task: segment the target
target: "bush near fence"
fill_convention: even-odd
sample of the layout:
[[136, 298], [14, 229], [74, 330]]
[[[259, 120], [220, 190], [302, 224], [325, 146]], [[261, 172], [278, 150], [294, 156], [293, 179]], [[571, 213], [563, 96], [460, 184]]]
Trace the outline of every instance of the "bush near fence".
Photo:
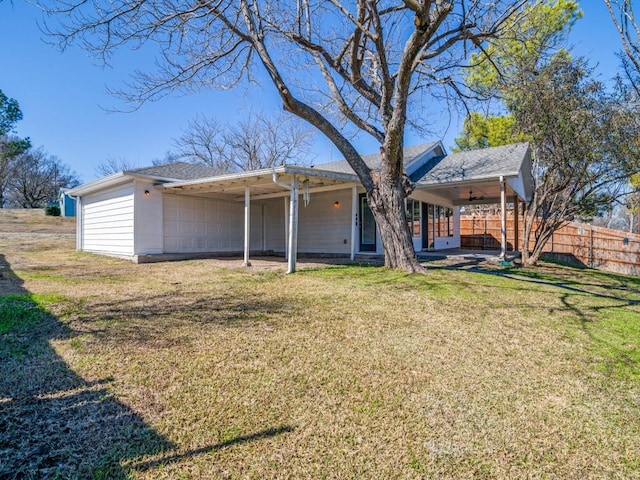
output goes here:
[[[543, 255], [572, 264], [625, 274], [640, 275], [640, 235], [574, 222], [572, 222], [554, 233], [544, 250]], [[497, 215], [480, 216], [462, 215], [460, 222], [461, 248], [475, 250], [500, 250], [501, 220]], [[509, 251], [520, 250], [516, 245], [516, 238], [514, 224], [514, 218], [511, 213], [507, 218], [507, 239]], [[518, 220], [518, 241], [520, 245], [523, 237], [523, 224], [521, 216]]]

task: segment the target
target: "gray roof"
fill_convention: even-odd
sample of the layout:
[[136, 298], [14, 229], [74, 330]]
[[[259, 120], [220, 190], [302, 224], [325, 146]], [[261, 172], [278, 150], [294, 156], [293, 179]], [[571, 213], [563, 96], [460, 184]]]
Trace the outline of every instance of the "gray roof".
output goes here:
[[221, 173], [219, 169], [202, 165], [184, 162], [176, 162], [167, 164], [128, 170], [122, 173], [129, 174], [133, 174], [159, 178], [179, 180], [192, 180], [220, 175]]
[[[431, 142], [405, 148], [403, 152], [403, 158], [405, 167], [410, 165], [416, 158], [439, 144], [439, 142]], [[321, 170], [353, 174], [353, 170], [346, 160], [340, 160], [342, 161], [329, 162], [315, 165], [314, 167]], [[363, 155], [362, 158], [368, 167], [373, 170], [380, 170], [381, 166], [381, 155], [378, 153], [374, 154]]]
[[508, 145], [477, 150], [461, 152], [431, 159], [426, 163], [432, 168], [424, 168], [425, 174], [416, 184], [421, 185], [430, 185], [448, 183], [464, 182], [494, 178], [501, 176], [508, 177], [514, 177], [519, 175], [524, 162], [528, 159], [529, 143], [517, 143]]

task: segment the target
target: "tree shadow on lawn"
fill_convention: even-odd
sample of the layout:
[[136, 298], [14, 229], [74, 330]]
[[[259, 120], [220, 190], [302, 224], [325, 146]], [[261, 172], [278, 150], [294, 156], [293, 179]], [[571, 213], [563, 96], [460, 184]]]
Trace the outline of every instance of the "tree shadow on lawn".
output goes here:
[[55, 351], [49, 342], [56, 339], [71, 339], [76, 333], [64, 325], [40, 304], [42, 299], [23, 288], [21, 281], [11, 270], [3, 255], [0, 257], [0, 479], [83, 479], [88, 478], [125, 479], [131, 470], [145, 469], [247, 441], [253, 441], [291, 431], [291, 427], [281, 427], [231, 439], [225, 443], [179, 453], [177, 447], [147, 424], [140, 415], [114, 397], [109, 388], [111, 377], [89, 382], [75, 373]]
[[[632, 375], [640, 380], [640, 355], [638, 354], [637, 341], [639, 330], [638, 324], [640, 317], [640, 309], [633, 308], [614, 313], [618, 309], [629, 306], [629, 303], [619, 303], [615, 305], [593, 305], [585, 308], [576, 306], [572, 300], [573, 294], [565, 293], [560, 297], [565, 309], [574, 313], [579, 319], [581, 329], [597, 347], [601, 349], [602, 361], [608, 373], [616, 373], [623, 376]], [[598, 313], [607, 326], [600, 326], [595, 322], [591, 313]], [[638, 305], [639, 302], [635, 302], [630, 305]]]
[[[285, 312], [290, 317], [301, 307], [293, 300], [267, 300], [248, 294], [211, 296], [204, 293], [176, 293], [134, 297], [86, 304], [75, 315], [73, 326], [84, 333], [88, 333], [103, 342], [114, 343], [126, 342], [141, 345], [151, 345], [155, 348], [171, 346], [187, 341], [190, 334], [195, 332], [198, 336], [205, 328], [239, 329], [265, 328], [272, 314], [280, 316]], [[179, 336], [169, 334], [179, 331]]]
[[155, 455], [174, 446], [147, 425], [139, 415], [113, 397], [108, 388], [111, 378], [89, 382], [75, 374], [51, 346], [50, 340], [70, 338], [73, 334], [39, 303], [40, 299], [23, 288], [20, 280], [11, 270], [3, 255], [0, 255], [0, 269], [3, 279], [0, 296], [0, 478], [30, 479], [51, 478], [126, 478], [126, 473], [120, 464], [124, 460], [147, 455]]

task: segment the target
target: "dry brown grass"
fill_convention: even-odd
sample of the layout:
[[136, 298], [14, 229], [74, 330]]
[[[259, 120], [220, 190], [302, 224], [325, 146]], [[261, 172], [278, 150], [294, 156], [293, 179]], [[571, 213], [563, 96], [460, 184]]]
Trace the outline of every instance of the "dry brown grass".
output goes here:
[[75, 218], [69, 217], [63, 217], [45, 216], [44, 209], [0, 209], [0, 232], [33, 233], [47, 233], [70, 234], [75, 233]]
[[[0, 477], [20, 471], [50, 478], [309, 478], [640, 478], [640, 376], [638, 351], [640, 283], [631, 278], [599, 273], [589, 279], [624, 300], [595, 296], [542, 283], [435, 267], [425, 276], [409, 276], [372, 267], [310, 268], [286, 277], [282, 263], [259, 259], [251, 269], [240, 269], [238, 260], [204, 260], [138, 265], [119, 260], [73, 252], [73, 238], [26, 241], [0, 233], [0, 251], [35, 303], [46, 305], [54, 316], [9, 340], [31, 342], [25, 354], [4, 353], [0, 399]], [[545, 270], [518, 273], [551, 282], [569, 278], [564, 269], [546, 265]]]

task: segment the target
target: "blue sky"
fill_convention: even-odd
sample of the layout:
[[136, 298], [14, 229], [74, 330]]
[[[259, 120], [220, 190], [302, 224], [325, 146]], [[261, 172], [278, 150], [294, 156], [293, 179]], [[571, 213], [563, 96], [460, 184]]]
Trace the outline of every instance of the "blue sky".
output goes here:
[[[178, 136], [187, 123], [198, 114], [213, 116], [223, 121], [238, 118], [250, 111], [272, 112], [280, 109], [280, 102], [270, 85], [222, 92], [214, 90], [187, 96], [172, 95], [157, 102], [148, 103], [133, 113], [110, 113], [104, 109], [123, 108], [123, 104], [108, 93], [107, 87], [120, 88], [136, 67], [151, 63], [150, 57], [142, 52], [122, 50], [111, 61], [112, 67], [104, 67], [94, 61], [88, 53], [74, 46], [63, 52], [45, 42], [36, 22], [42, 19], [37, 7], [20, 0], [0, 2], [0, 90], [20, 103], [24, 118], [17, 126], [17, 134], [30, 137], [34, 146], [40, 146], [60, 159], [79, 175], [83, 182], [95, 179], [95, 165], [110, 157], [126, 159], [140, 166], [148, 165], [171, 148], [171, 139]], [[615, 74], [618, 64], [615, 52], [619, 50], [619, 40], [602, 0], [581, 1], [584, 16], [575, 26], [570, 38], [576, 54], [588, 57], [602, 80], [607, 80]], [[318, 134], [315, 147], [316, 162], [327, 160], [336, 154], [327, 141]], [[460, 130], [460, 123], [456, 118], [447, 131], [444, 127], [433, 136], [442, 139], [448, 149]], [[375, 144], [366, 140], [357, 145], [365, 154], [375, 150]], [[408, 138], [407, 143], [413, 144], [434, 139]]]

